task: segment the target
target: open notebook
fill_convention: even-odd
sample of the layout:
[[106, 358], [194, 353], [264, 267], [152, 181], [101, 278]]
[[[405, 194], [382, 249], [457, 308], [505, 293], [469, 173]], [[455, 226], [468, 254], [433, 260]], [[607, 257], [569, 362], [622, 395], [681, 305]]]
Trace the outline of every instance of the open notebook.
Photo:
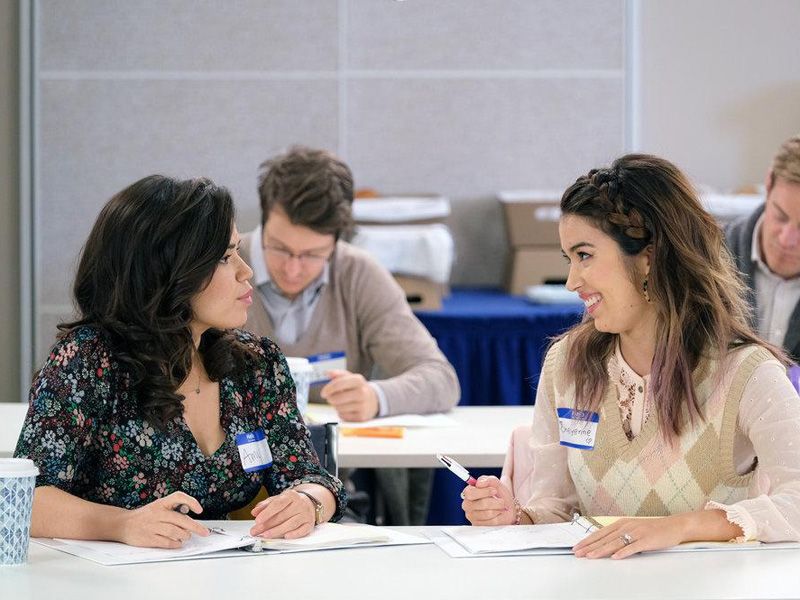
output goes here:
[[388, 529], [368, 525], [325, 523], [317, 526], [309, 536], [293, 540], [256, 538], [248, 535], [253, 521], [228, 521], [219, 526], [211, 526], [212, 534], [207, 537], [193, 536], [178, 549], [141, 548], [115, 542], [60, 539], [32, 538], [33, 542], [108, 566], [141, 563], [237, 556], [242, 556], [244, 551], [252, 553], [283, 553], [371, 546], [404, 545], [430, 543], [426, 539]]

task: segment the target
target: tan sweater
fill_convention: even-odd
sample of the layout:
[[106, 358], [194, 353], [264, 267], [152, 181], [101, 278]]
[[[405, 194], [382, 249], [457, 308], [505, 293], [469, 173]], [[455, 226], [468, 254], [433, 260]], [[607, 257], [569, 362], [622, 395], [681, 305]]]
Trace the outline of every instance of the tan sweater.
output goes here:
[[625, 436], [617, 396], [625, 391], [610, 379], [593, 452], [560, 446], [556, 407], [574, 405], [574, 389], [564, 371], [567, 339], [554, 345], [547, 354], [537, 395], [530, 441], [534, 483], [531, 495], [524, 504], [538, 522], [552, 522], [568, 519], [576, 508], [607, 513], [662, 515], [685, 511], [718, 508], [726, 512], [728, 520], [741, 526], [746, 538], [764, 541], [800, 541], [800, 401], [782, 366], [761, 348], [747, 347], [730, 352], [716, 369], [722, 369], [721, 380], [713, 365], [699, 379], [697, 389], [707, 420], [687, 430], [674, 450], [663, 444], [658, 435], [657, 416], [652, 413], [632, 441]]
[[[275, 340], [287, 356], [305, 356], [345, 350], [347, 369], [379, 384], [387, 400], [388, 414], [445, 412], [458, 403], [460, 389], [454, 369], [440, 351], [436, 342], [411, 311], [402, 290], [390, 274], [365, 252], [340, 240], [331, 259], [329, 283], [324, 287], [307, 329], [294, 344], [283, 344]], [[263, 296], [254, 289], [254, 301], [249, 310], [245, 328], [259, 335], [274, 338], [273, 324], [263, 304]], [[242, 236], [241, 252], [248, 264], [264, 258], [249, 256], [251, 232]], [[311, 401], [319, 401], [319, 388], [311, 388]]]

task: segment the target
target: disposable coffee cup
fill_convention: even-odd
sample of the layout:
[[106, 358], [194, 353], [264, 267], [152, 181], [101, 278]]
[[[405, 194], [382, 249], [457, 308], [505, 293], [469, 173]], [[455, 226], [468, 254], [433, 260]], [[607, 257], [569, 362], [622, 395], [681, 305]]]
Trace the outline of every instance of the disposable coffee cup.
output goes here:
[[39, 472], [33, 461], [28, 459], [9, 458], [0, 460], [0, 566], [24, 564], [27, 560], [33, 497], [36, 478]]
[[296, 387], [296, 400], [299, 412], [305, 414], [309, 401], [309, 392], [313, 371], [310, 361], [306, 358], [302, 357], [287, 357], [286, 359], [293, 379]]

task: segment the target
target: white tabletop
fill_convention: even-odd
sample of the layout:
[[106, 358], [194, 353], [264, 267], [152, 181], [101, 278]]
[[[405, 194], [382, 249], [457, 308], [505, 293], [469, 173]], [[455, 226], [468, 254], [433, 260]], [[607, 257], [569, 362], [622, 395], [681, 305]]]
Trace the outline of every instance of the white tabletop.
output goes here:
[[[702, 599], [798, 598], [800, 594], [800, 550], [736, 551], [700, 552], [644, 555], [620, 561], [576, 559], [572, 555], [453, 559], [433, 545], [341, 550], [265, 556], [247, 555], [243, 557], [105, 567], [32, 543], [28, 565], [0, 568], [0, 598], [19, 600], [50, 598], [61, 600], [89, 600], [113, 598], [161, 598], [194, 600], [255, 597], [334, 600], [436, 598], [461, 600], [507, 598], [582, 598], [615, 599], [638, 598]], [[427, 528], [397, 528], [407, 532], [420, 532]]]
[[[343, 468], [418, 467], [441, 467], [435, 457], [436, 453], [447, 454], [466, 467], [485, 468], [502, 466], [513, 428], [532, 421], [533, 408], [529, 406], [469, 406], [457, 407], [446, 415], [457, 424], [452, 427], [421, 428], [409, 427], [405, 429], [403, 438], [394, 439], [339, 436], [339, 466]], [[330, 419], [335, 421], [335, 411], [328, 409]], [[314, 407], [314, 415], [319, 414], [320, 408]]]
[[[420, 467], [441, 467], [435, 457], [436, 452], [450, 455], [466, 467], [485, 468], [502, 466], [512, 430], [515, 426], [531, 422], [533, 409], [529, 406], [516, 407], [502, 406], [475, 406], [471, 407], [457, 407], [447, 415], [458, 424], [453, 427], [429, 428], [405, 428], [404, 438], [394, 439], [351, 437], [339, 436], [339, 466], [343, 468]], [[0, 403], [0, 457], [12, 455], [27, 409], [27, 405], [18, 403]], [[335, 412], [329, 408], [314, 406], [314, 413], [324, 415], [326, 419], [335, 420]]]

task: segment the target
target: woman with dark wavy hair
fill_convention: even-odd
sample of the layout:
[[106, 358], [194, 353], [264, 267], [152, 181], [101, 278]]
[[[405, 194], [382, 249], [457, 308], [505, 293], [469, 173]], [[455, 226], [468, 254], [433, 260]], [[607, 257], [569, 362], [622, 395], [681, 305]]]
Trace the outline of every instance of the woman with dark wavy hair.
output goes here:
[[251, 300], [251, 270], [239, 255], [239, 235], [234, 224], [234, 206], [228, 191], [203, 178], [183, 181], [156, 175], [141, 179], [114, 196], [102, 210], [83, 249], [73, 290], [80, 319], [60, 325], [61, 335], [31, 387], [30, 408], [14, 455], [33, 459], [41, 473], [34, 496], [31, 532], [33, 536], [119, 541], [138, 546], [177, 548], [193, 534], [208, 535], [208, 530], [188, 515], [190, 511], [206, 519], [219, 519], [251, 502], [263, 484], [271, 496], [253, 510], [256, 522], [250, 533], [267, 537], [302, 537], [317, 524], [340, 516], [346, 502], [341, 483], [321, 468], [295, 403], [294, 387], [285, 359], [273, 342], [236, 329], [244, 324]]
[[554, 342], [547, 354], [538, 387], [530, 440], [533, 489], [531, 497], [518, 499], [496, 478], [483, 478], [463, 492], [465, 514], [474, 525], [549, 523], [571, 519], [573, 512], [624, 517], [663, 517], [656, 519], [620, 519], [588, 536], [573, 548], [576, 557], [621, 557], [696, 540], [759, 540], [767, 542], [800, 540], [800, 399], [786, 375], [784, 352], [758, 338], [749, 327], [743, 287], [714, 220], [703, 210], [687, 178], [670, 162], [650, 155], [624, 155], [609, 168], [593, 170], [566, 190], [561, 201], [560, 242], [570, 266], [567, 286], [578, 293], [587, 307], [584, 320]]

